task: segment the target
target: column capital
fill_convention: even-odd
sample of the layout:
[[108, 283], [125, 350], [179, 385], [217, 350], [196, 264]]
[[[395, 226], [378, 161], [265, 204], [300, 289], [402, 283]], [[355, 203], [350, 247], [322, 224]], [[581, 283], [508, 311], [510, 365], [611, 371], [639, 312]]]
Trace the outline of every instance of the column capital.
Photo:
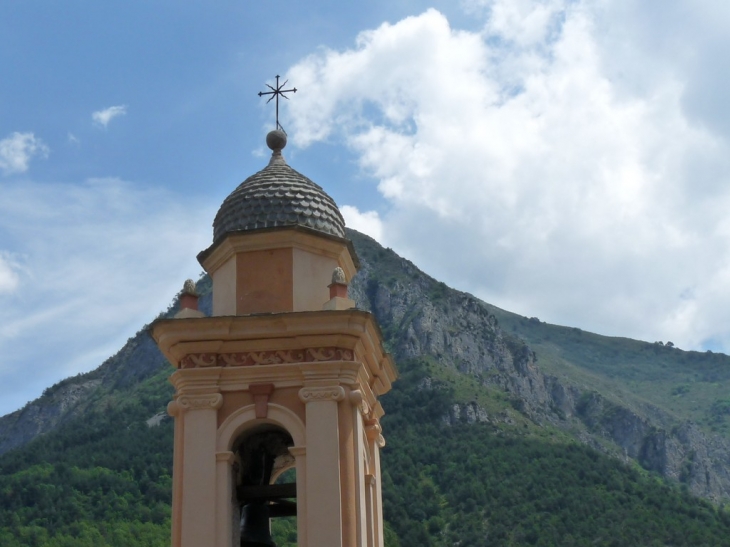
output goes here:
[[167, 412], [169, 416], [173, 417], [177, 417], [183, 409], [178, 404], [176, 400], [173, 400], [168, 403], [167, 408]]
[[175, 401], [178, 407], [184, 410], [195, 410], [212, 409], [217, 410], [222, 406], [223, 398], [220, 393], [212, 393], [208, 394], [192, 394], [180, 395]]
[[377, 419], [369, 419], [365, 421], [365, 427], [366, 433], [369, 438], [372, 438], [382, 433], [382, 427]]
[[372, 419], [371, 420], [367, 420], [365, 429], [366, 435], [369, 440], [373, 441], [382, 449], [385, 445], [385, 440], [381, 433], [382, 433], [382, 428], [378, 420]]
[[222, 452], [216, 452], [216, 461], [220, 462], [224, 462], [230, 465], [235, 461], [235, 454], [230, 451], [226, 451]]
[[302, 402], [307, 403], [315, 401], [333, 401], [337, 402], [343, 400], [345, 397], [345, 392], [343, 386], [335, 386], [309, 387], [302, 388], [299, 392], [299, 397]]
[[362, 415], [365, 416], [369, 413], [369, 407], [367, 403], [364, 398], [362, 391], [358, 389], [354, 389], [349, 392], [349, 400], [353, 407], [358, 408]]

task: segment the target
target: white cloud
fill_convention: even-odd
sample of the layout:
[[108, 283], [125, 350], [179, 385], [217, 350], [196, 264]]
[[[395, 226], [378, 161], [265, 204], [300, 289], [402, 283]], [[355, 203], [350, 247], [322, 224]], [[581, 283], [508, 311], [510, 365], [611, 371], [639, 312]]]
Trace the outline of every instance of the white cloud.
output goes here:
[[36, 156], [45, 157], [49, 154], [49, 149], [40, 139], [35, 137], [33, 133], [24, 133], [14, 132], [7, 138], [0, 140], [0, 169], [6, 175], [24, 172], [28, 170], [31, 159]]
[[92, 120], [99, 125], [106, 128], [111, 121], [115, 118], [127, 114], [127, 105], [118, 105], [116, 106], [112, 106], [92, 113]]
[[19, 281], [18, 271], [19, 267], [16, 261], [8, 253], [0, 252], [0, 294], [12, 292], [18, 287]]
[[[0, 201], [0, 243], [7, 251], [0, 255], [0, 370], [0, 415], [15, 409], [53, 383], [67, 376], [96, 367], [104, 359], [119, 349], [127, 338], [166, 307], [188, 277], [196, 278], [201, 269], [195, 260], [196, 253], [209, 245], [211, 237], [210, 220], [214, 215], [215, 209], [160, 189], [141, 187], [116, 179], [95, 179], [82, 184], [40, 184], [29, 182], [0, 185], [3, 197]], [[30, 365], [32, 369], [32, 380], [28, 374]], [[29, 394], [25, 386], [36, 391]]]
[[383, 241], [383, 228], [381, 220], [377, 211], [372, 211], [360, 212], [356, 206], [345, 205], [339, 208], [345, 220], [346, 227], [356, 230], [369, 236], [381, 242]]
[[[673, 341], [682, 347], [700, 347], [712, 339], [730, 350], [730, 231], [725, 215], [730, 206], [730, 135], [699, 119], [687, 106], [687, 91], [697, 84], [680, 55], [666, 54], [631, 29], [615, 34], [627, 10], [642, 11], [641, 3], [628, 1], [615, 5], [587, 0], [495, 0], [488, 3], [482, 32], [457, 31], [435, 10], [360, 34], [353, 49], [339, 52], [325, 49], [298, 62], [286, 75], [298, 88], [297, 101], [287, 103], [291, 141], [299, 147], [338, 136], [354, 150], [364, 171], [373, 177], [389, 207], [377, 224], [393, 244], [429, 272], [507, 309], [608, 334]], [[688, 49], [703, 51], [703, 18], [693, 17], [694, 35], [682, 35]], [[666, 29], [651, 28], [670, 36], [683, 22], [680, 17], [667, 22]], [[728, 116], [728, 107], [716, 103], [716, 116]]]
[[539, 45], [552, 37], [552, 33], [559, 28], [560, 22], [565, 13], [566, 7], [565, 2], [561, 0], [512, 0], [508, 2], [501, 0], [477, 0], [470, 3], [473, 8], [485, 8], [489, 10], [489, 17], [485, 28], [490, 36], [499, 36], [520, 46], [528, 46]]

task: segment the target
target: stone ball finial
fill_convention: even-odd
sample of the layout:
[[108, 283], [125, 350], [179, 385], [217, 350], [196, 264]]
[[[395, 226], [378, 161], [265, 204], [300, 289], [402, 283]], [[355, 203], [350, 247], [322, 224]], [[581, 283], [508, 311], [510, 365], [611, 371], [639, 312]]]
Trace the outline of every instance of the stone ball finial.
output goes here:
[[332, 276], [332, 284], [347, 284], [345, 274], [342, 268], [338, 266], [334, 270]]
[[331, 285], [328, 286], [330, 294], [330, 300], [324, 304], [323, 309], [328, 310], [343, 310], [355, 307], [355, 302], [348, 297], [348, 285], [346, 279], [344, 270], [340, 267], [336, 267], [333, 272]]
[[194, 296], [198, 296], [196, 289], [195, 282], [191, 279], [187, 279], [184, 283], [182, 294], [185, 294]]
[[204, 317], [204, 313], [198, 310], [198, 306], [199, 296], [197, 292], [195, 282], [191, 279], [187, 279], [184, 283], [182, 292], [179, 297], [179, 305], [180, 311], [173, 316], [178, 319], [187, 318], [185, 319]]
[[280, 152], [286, 146], [287, 142], [287, 135], [282, 131], [277, 129], [272, 131], [267, 134], [266, 139], [266, 144], [272, 151], [276, 152]]

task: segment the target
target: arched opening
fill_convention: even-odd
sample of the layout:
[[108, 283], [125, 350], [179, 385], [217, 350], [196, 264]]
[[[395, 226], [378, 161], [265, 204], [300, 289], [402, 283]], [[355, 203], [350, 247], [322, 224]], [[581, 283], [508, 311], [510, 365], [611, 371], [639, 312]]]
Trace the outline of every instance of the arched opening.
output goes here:
[[290, 519], [275, 527], [279, 533], [281, 547], [289, 542], [292, 528], [296, 545], [296, 520], [297, 510], [296, 499], [295, 460], [288, 449], [295, 444], [291, 435], [284, 429], [274, 424], [264, 423], [247, 430], [238, 437], [232, 447], [235, 459], [234, 472], [234, 495], [240, 516], [240, 524], [237, 545], [244, 547], [272, 547], [276, 545], [271, 534], [271, 519]]

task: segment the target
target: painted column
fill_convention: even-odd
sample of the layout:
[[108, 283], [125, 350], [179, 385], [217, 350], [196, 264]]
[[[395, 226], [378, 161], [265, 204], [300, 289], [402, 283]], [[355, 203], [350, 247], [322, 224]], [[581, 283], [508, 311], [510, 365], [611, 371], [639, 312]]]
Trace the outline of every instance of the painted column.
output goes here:
[[171, 547], [181, 547], [181, 517], [182, 503], [181, 499], [182, 495], [182, 466], [184, 431], [182, 415], [184, 411], [173, 399], [168, 405], [167, 410], [169, 415], [174, 418], [174, 438], [173, 461], [172, 490], [172, 516]]
[[366, 472], [365, 468], [367, 455], [369, 448], [365, 437], [363, 419], [363, 413], [367, 413], [367, 405], [360, 390], [354, 390], [349, 393], [349, 399], [353, 408], [352, 419], [353, 465], [353, 475], [355, 491], [356, 546], [361, 547], [367, 546], [367, 532], [368, 522], [365, 478]]
[[218, 393], [207, 394], [180, 395], [175, 402], [185, 411], [182, 415], [184, 434], [182, 444], [185, 456], [182, 467], [181, 489], [182, 493], [180, 516], [180, 547], [208, 547], [216, 541], [216, 447], [217, 409], [222, 405], [222, 395]]
[[371, 473], [368, 473], [365, 478], [366, 492], [366, 508], [367, 530], [367, 547], [383, 547], [375, 545], [376, 537], [374, 510], [374, 495], [376, 479]]
[[383, 529], [382, 502], [382, 485], [380, 465], [380, 448], [385, 447], [385, 440], [381, 434], [382, 428], [377, 420], [368, 420], [366, 431], [370, 447], [370, 453], [372, 469], [373, 495], [373, 527], [375, 532], [374, 543], [375, 547], [382, 547], [384, 544]]
[[342, 547], [342, 509], [340, 481], [338, 402], [344, 399], [344, 389], [338, 385], [333, 386], [321, 386], [305, 387], [300, 390], [299, 397], [306, 405], [306, 444], [307, 448], [306, 469], [306, 482], [307, 537], [308, 545], [319, 547]]

